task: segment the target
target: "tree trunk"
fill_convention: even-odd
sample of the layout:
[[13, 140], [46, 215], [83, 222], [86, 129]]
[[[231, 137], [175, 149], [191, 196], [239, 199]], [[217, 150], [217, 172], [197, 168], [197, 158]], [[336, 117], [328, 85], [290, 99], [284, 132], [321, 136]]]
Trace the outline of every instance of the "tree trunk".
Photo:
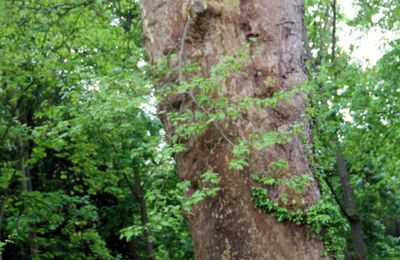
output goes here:
[[[339, 176], [341, 181], [341, 185], [344, 197], [346, 208], [346, 212], [345, 216], [347, 217], [352, 233], [353, 242], [356, 258], [360, 260], [365, 260], [365, 247], [363, 239], [361, 222], [357, 212], [356, 201], [353, 194], [352, 189], [349, 182], [349, 175], [347, 166], [345, 160], [345, 158], [341, 150], [339, 138], [336, 136], [337, 149], [336, 154], [336, 165]], [[337, 0], [332, 0], [332, 37], [331, 58], [331, 62], [335, 64], [336, 58], [336, 38], [337, 16]]]
[[[284, 177], [291, 178], [313, 172], [304, 150], [304, 146], [300, 138], [295, 138], [290, 142], [283, 144], [277, 144], [263, 150], [251, 150], [249, 156], [249, 166], [242, 171], [229, 169], [229, 161], [232, 156], [232, 144], [223, 136], [228, 136], [230, 140], [236, 141], [250, 136], [254, 131], [267, 132], [289, 129], [292, 124], [301, 121], [305, 108], [303, 94], [295, 94], [289, 101], [281, 102], [277, 107], [258, 110], [250, 108], [245, 114], [234, 120], [219, 121], [218, 125], [210, 125], [204, 134], [184, 141], [188, 150], [176, 157], [180, 177], [191, 181], [191, 192], [201, 186], [200, 175], [207, 171], [217, 172], [221, 178], [218, 195], [204, 200], [193, 207], [193, 214], [188, 216], [196, 259], [324, 259], [321, 255], [323, 248], [322, 243], [312, 237], [307, 226], [298, 226], [291, 222], [279, 223], [272, 214], [266, 214], [257, 209], [252, 200], [252, 188], [254, 181], [248, 176], [255, 172], [268, 175], [267, 169], [270, 164], [279, 159], [287, 161], [289, 165]], [[177, 68], [184, 62], [196, 62], [200, 65], [203, 76], [208, 77], [211, 67], [221, 61], [222, 57], [236, 54], [243, 49], [243, 43], [247, 41], [250, 46], [249, 61], [220, 88], [226, 97], [244, 98], [248, 97], [269, 98], [276, 92], [289, 90], [305, 79], [302, 57], [302, 35], [304, 4], [302, 0], [223, 0], [196, 1], [186, 0], [140, 0], [145, 40], [149, 58], [153, 63], [172, 52], [178, 54], [180, 62], [170, 61], [170, 66]], [[305, 210], [319, 199], [320, 193], [317, 182], [313, 179], [305, 189], [301, 196], [301, 209]], [[181, 99], [178, 107], [167, 100], [160, 105], [163, 111], [175, 111], [180, 108], [188, 109], [196, 107], [194, 99]], [[168, 136], [175, 133], [170, 121], [165, 115], [162, 119]], [[166, 79], [164, 83], [169, 83], [178, 79], [178, 75], [173, 79]], [[304, 130], [306, 136], [310, 136], [308, 130]], [[277, 193], [284, 191], [279, 187]]]
[[[22, 187], [24, 192], [32, 192], [33, 190], [32, 184], [31, 173], [29, 167], [25, 164], [29, 158], [29, 153], [28, 149], [26, 149], [24, 141], [22, 138], [21, 134], [18, 134], [17, 140], [19, 148], [19, 159], [20, 169], [22, 173], [23, 177], [22, 182]], [[32, 224], [29, 231], [28, 238], [28, 242], [30, 253], [31, 259], [38, 259], [38, 246], [36, 240], [37, 235], [36, 234], [36, 228], [34, 224]], [[26, 123], [26, 119], [24, 114], [20, 113], [20, 108], [17, 108], [16, 113], [17, 118], [20, 118], [20, 122]]]
[[339, 176], [340, 176], [341, 184], [343, 192], [346, 209], [347, 214], [346, 214], [352, 233], [354, 248], [356, 255], [356, 259], [361, 260], [365, 260], [365, 248], [362, 233], [361, 222], [357, 213], [356, 203], [349, 181], [349, 175], [343, 154], [342, 154], [338, 145], [337, 158], [336, 163]]
[[141, 213], [141, 218], [143, 229], [143, 236], [146, 246], [148, 258], [149, 260], [153, 260], [155, 259], [154, 248], [151, 240], [152, 232], [149, 226], [149, 222], [147, 208], [146, 204], [144, 191], [143, 191], [141, 182], [141, 178], [139, 173], [135, 171], [134, 175], [135, 185], [135, 193], [140, 207]]
[[[2, 232], [3, 218], [4, 214], [5, 206], [7, 202], [8, 196], [7, 192], [3, 197], [2, 202], [1, 200], [0, 215], [0, 241], [2, 241]], [[3, 256], [2, 254], [3, 250], [0, 250], [0, 260], [3, 260]]]
[[[124, 172], [123, 175], [125, 180], [132, 194], [134, 199], [139, 203], [141, 214], [141, 221], [143, 229], [143, 239], [146, 245], [147, 257], [150, 260], [155, 260], [155, 253], [153, 244], [151, 240], [152, 235], [152, 231], [149, 225], [149, 221], [147, 207], [145, 198], [145, 194], [142, 187], [140, 173], [134, 170], [134, 185], [133, 187], [128, 177]], [[134, 245], [132, 243], [132, 249], [134, 249]]]

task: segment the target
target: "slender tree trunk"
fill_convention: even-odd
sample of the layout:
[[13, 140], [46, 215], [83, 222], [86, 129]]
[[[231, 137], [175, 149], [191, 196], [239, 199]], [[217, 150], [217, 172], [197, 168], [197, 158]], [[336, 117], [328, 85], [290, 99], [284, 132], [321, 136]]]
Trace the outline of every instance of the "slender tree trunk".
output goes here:
[[[132, 239], [131, 240], [127, 242], [128, 253], [129, 259], [134, 260], [139, 260], [139, 255], [138, 257], [135, 241], [136, 240]], [[127, 208], [124, 208], [123, 215], [123, 219], [127, 220], [132, 219], [132, 216]], [[133, 196], [133, 199], [136, 200], [136, 197], [133, 192], [134, 191], [132, 188], [131, 192]], [[133, 222], [131, 223], [135, 224], [135, 219], [133, 216]], [[125, 178], [126, 174], [124, 174], [124, 176]], [[129, 186], [131, 185], [129, 184], [128, 184]], [[126, 178], [125, 179], [126, 181]]]
[[[4, 213], [6, 202], [7, 204], [8, 194], [5, 194], [2, 201], [1, 200], [0, 215], [0, 242], [2, 239], [2, 226]], [[3, 250], [0, 250], [0, 260], [4, 259], [3, 258], [3, 253], [2, 255]]]
[[336, 34], [337, 16], [337, 4], [336, 0], [332, 0], [332, 38], [331, 56], [331, 60], [334, 61], [336, 57]]
[[[357, 259], [361, 260], [365, 260], [365, 249], [362, 232], [361, 222], [357, 212], [356, 203], [351, 187], [349, 183], [349, 175], [345, 159], [340, 146], [340, 142], [336, 136], [337, 147], [336, 154], [336, 163], [337, 169], [341, 182], [345, 205], [347, 214], [345, 214], [349, 222], [350, 228], [351, 228], [354, 247]], [[334, 63], [336, 59], [336, 37], [337, 15], [337, 0], [332, 0], [332, 38], [331, 57], [331, 61]]]
[[152, 243], [151, 240], [152, 233], [150, 227], [147, 225], [149, 224], [147, 208], [145, 199], [144, 194], [141, 183], [141, 178], [139, 173], [135, 171], [134, 175], [135, 183], [135, 191], [138, 202], [140, 207], [141, 213], [141, 218], [143, 229], [143, 236], [145, 241], [148, 257], [148, 259], [153, 260], [155, 259], [154, 248]]
[[[20, 165], [24, 178], [22, 181], [22, 184], [24, 192], [28, 192], [32, 191], [31, 175], [28, 167], [26, 167], [26, 163], [28, 156], [28, 155], [23, 142], [21, 136], [18, 136], [18, 141], [20, 149]], [[36, 226], [32, 225], [29, 232], [28, 236], [28, 240], [31, 257], [31, 259], [38, 259], [38, 247], [36, 241], [36, 236], [35, 227]]]
[[[285, 176], [289, 178], [300, 176], [312, 172], [301, 138], [294, 138], [290, 143], [275, 145], [267, 149], [250, 151], [249, 158], [249, 167], [242, 171], [229, 169], [229, 161], [232, 156], [232, 145], [225, 136], [234, 141], [248, 137], [256, 130], [262, 132], [276, 131], [289, 128], [293, 123], [301, 121], [305, 108], [303, 94], [297, 94], [288, 102], [283, 102], [275, 108], [249, 109], [246, 114], [234, 120], [218, 121], [219, 127], [211, 124], [204, 134], [184, 141], [188, 150], [176, 157], [180, 177], [191, 181], [191, 193], [201, 186], [200, 175], [208, 170], [219, 173], [221, 180], [219, 184], [220, 190], [217, 196], [206, 199], [193, 207], [193, 213], [188, 218], [193, 240], [196, 259], [324, 259], [321, 255], [323, 248], [322, 243], [311, 236], [308, 226], [298, 226], [291, 222], [279, 223], [272, 214], [265, 214], [256, 208], [252, 200], [252, 188], [254, 181], [248, 176], [256, 171], [268, 175], [266, 170], [271, 163], [279, 159], [285, 160], [290, 164]], [[179, 57], [179, 62], [170, 61], [170, 67], [179, 68], [183, 63], [196, 62], [200, 65], [203, 76], [209, 76], [211, 67], [221, 61], [223, 56], [234, 55], [243, 49], [243, 43], [247, 41], [250, 46], [249, 61], [220, 88], [227, 98], [244, 98], [248, 97], [269, 98], [276, 92], [290, 90], [305, 79], [302, 57], [303, 0], [216, 0], [202, 1], [180, 0], [147, 0], [140, 1], [145, 38], [148, 55], [153, 63], [171, 53], [176, 53]], [[320, 193], [317, 182], [312, 179], [301, 196], [301, 209], [305, 210], [319, 199]], [[193, 99], [183, 97], [179, 100], [167, 99], [160, 105], [163, 111], [179, 111], [179, 109], [197, 109]], [[170, 121], [165, 115], [162, 119], [168, 136], [175, 133]], [[170, 83], [178, 80], [178, 74], [173, 78], [165, 79], [163, 83]], [[311, 134], [305, 129], [306, 137]], [[265, 82], [274, 82], [272, 86]], [[183, 78], [188, 75], [179, 75]]]
[[[26, 163], [29, 157], [29, 153], [25, 146], [26, 146], [20, 133], [17, 137], [17, 141], [19, 148], [19, 159], [20, 169], [23, 175], [22, 183], [22, 187], [24, 192], [30, 192], [33, 190], [32, 186], [31, 175], [29, 167], [27, 167]], [[31, 224], [28, 236], [28, 241], [31, 259], [38, 259], [38, 246], [36, 242], [36, 237], [35, 226]], [[24, 115], [22, 115], [18, 107], [16, 111], [16, 117], [20, 118], [21, 122], [26, 122]]]
[[125, 173], [124, 176], [125, 180], [127, 183], [135, 200], [139, 203], [139, 205], [141, 213], [141, 219], [143, 230], [143, 239], [145, 243], [148, 259], [153, 260], [155, 259], [155, 254], [154, 247], [151, 240], [152, 232], [148, 224], [149, 223], [147, 207], [146, 203], [143, 189], [141, 183], [141, 178], [139, 173], [135, 171], [134, 174], [134, 187], [129, 180], [127, 175]]
[[352, 233], [353, 242], [356, 255], [357, 259], [361, 260], [365, 260], [365, 248], [362, 235], [361, 223], [358, 214], [357, 215], [356, 202], [352, 190], [349, 183], [349, 175], [345, 161], [344, 156], [338, 148], [337, 154], [337, 158], [336, 162], [338, 173], [340, 177], [346, 208], [347, 216]]

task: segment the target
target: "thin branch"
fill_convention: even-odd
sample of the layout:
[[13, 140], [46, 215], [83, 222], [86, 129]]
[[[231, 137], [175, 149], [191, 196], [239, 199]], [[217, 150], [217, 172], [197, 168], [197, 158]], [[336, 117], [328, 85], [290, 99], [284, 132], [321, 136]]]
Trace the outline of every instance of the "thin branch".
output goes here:
[[334, 61], [335, 59], [336, 53], [335, 55], [336, 45], [336, 29], [337, 21], [336, 23], [337, 17], [337, 7], [336, 0], [333, 0], [332, 3], [332, 14], [333, 18], [332, 19], [332, 42], [331, 57], [331, 61]]
[[33, 200], [49, 209], [54, 212], [58, 211], [57, 210], [57, 209], [46, 203], [29, 195], [28, 193], [21, 193], [20, 195], [29, 199]]
[[[210, 114], [208, 110], [198, 102], [193, 94], [194, 93], [188, 92], [188, 94], [196, 105], [205, 113], [209, 116], [210, 116]], [[214, 125], [220, 132], [222, 136], [229, 144], [234, 145], [232, 141], [226, 136], [222, 128], [218, 125], [216, 121], [212, 121], [212, 122]]]
[[189, 18], [186, 22], [183, 33], [181, 39], [179, 55], [179, 82], [182, 83], [183, 81], [183, 77], [182, 68], [184, 64], [184, 54], [185, 42], [187, 38], [187, 34], [190, 26], [193, 21], [193, 18]]
[[126, 182], [131, 193], [135, 200], [139, 200], [134, 188], [133, 187], [128, 177], [124, 171], [122, 171], [122, 174]]
[[55, 7], [61, 7], [64, 12], [60, 15], [64, 16], [70, 12], [70, 11], [79, 7], [85, 7], [95, 2], [95, 0], [88, 0], [81, 3], [75, 4], [67, 3], [61, 4]]
[[328, 179], [326, 177], [325, 180], [332, 194], [334, 199], [339, 206], [341, 211], [346, 218], [350, 221], [354, 221], [355, 219], [354, 217], [349, 214], [348, 213], [345, 208], [341, 202], [332, 185]]

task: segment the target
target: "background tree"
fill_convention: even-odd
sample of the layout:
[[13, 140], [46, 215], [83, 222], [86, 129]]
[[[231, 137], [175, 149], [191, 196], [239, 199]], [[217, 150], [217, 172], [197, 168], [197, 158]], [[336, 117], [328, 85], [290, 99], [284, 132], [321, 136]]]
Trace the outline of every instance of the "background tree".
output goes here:
[[[144, 111], [143, 106], [151, 95], [145, 71], [136, 66], [143, 56], [138, 4], [128, 1], [117, 1], [109, 3], [94, 1], [3, 1], [0, 5], [2, 33], [1, 40], [0, 82], [1, 114], [0, 119], [1, 157], [1, 208], [0, 215], [1, 245], [5, 259], [65, 259], [80, 258], [107, 259], [142, 259], [150, 255], [168, 258], [189, 258], [191, 254], [190, 241], [186, 226], [179, 214], [179, 194], [173, 166], [168, 159], [169, 150], [160, 154], [158, 147], [162, 139], [158, 120]], [[128, 238], [126, 242], [120, 240], [122, 234]], [[125, 233], [119, 233], [125, 227]]]
[[[322, 171], [342, 209], [342, 213], [351, 223], [360, 222], [363, 232], [355, 232], [353, 227], [353, 238], [349, 232], [344, 232], [348, 240], [348, 258], [354, 257], [358, 259], [374, 259], [378, 258], [395, 259], [399, 257], [398, 236], [390, 232], [393, 226], [387, 222], [386, 217], [396, 221], [398, 213], [389, 208], [396, 207], [398, 194], [392, 189], [398, 186], [398, 177], [394, 177], [398, 170], [392, 167], [400, 160], [394, 149], [386, 149], [387, 145], [391, 146], [399, 134], [392, 127], [397, 128], [396, 117], [392, 114], [395, 110], [387, 108], [398, 102], [397, 84], [389, 79], [399, 74], [391, 58], [393, 53], [398, 53], [397, 40], [390, 43], [391, 49], [376, 65], [365, 69], [362, 65], [351, 60], [349, 54], [339, 47], [342, 40], [334, 33], [336, 24], [347, 22], [341, 11], [340, 6], [336, 6], [335, 22], [332, 1], [308, 1], [308, 12], [306, 17], [309, 40], [312, 47], [308, 50], [312, 79], [311, 83], [315, 88], [312, 114], [314, 114], [313, 125], [314, 148], [317, 168]], [[374, 26], [381, 30], [396, 30], [397, 5], [391, 1], [374, 2], [366, 1], [354, 1], [359, 12], [355, 19], [347, 23], [364, 31]], [[347, 188], [355, 196], [351, 199], [358, 204], [351, 211], [346, 205], [349, 197], [341, 186], [341, 175], [336, 163], [338, 143], [341, 151], [341, 167], [347, 171]], [[357, 245], [357, 240], [366, 242], [365, 253], [351, 245]], [[386, 17], [378, 23], [371, 22], [372, 16]], [[378, 163], [383, 158], [389, 158], [384, 164]], [[390, 122], [384, 118], [391, 118]]]

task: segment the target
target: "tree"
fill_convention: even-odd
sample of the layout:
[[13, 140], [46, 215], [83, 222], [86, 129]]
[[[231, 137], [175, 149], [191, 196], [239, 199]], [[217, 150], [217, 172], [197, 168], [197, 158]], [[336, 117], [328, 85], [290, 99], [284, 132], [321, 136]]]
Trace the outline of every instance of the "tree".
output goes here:
[[[191, 229], [196, 259], [320, 259], [323, 248], [321, 241], [312, 236], [308, 226], [313, 220], [303, 220], [304, 215], [312, 215], [311, 207], [321, 198], [320, 190], [307, 157], [309, 130], [302, 116], [305, 110], [304, 93], [295, 89], [305, 78], [302, 53], [303, 0], [279, 1], [196, 1], [141, 1], [142, 18], [148, 56], [153, 64], [164, 58], [172, 72], [165, 74], [158, 83], [158, 89], [168, 93], [159, 106], [163, 123], [171, 142], [185, 145], [185, 150], [175, 156], [180, 176], [191, 183], [187, 195], [192, 197], [208, 185], [202, 181], [202, 174], [212, 172], [219, 175], [218, 194], [212, 197], [207, 197], [193, 206], [192, 212], [187, 216]], [[195, 135], [179, 135], [182, 123], [189, 132], [193, 124], [186, 124], [189, 118], [199, 128]], [[237, 64], [226, 56], [232, 57], [243, 52], [246, 57]], [[190, 70], [185, 64], [198, 64], [199, 70]], [[178, 84], [178, 92], [168, 90]], [[296, 225], [290, 222], [295, 221], [303, 225]], [[246, 106], [243, 101], [251, 101]], [[257, 106], [257, 102], [264, 104]]]
[[[306, 21], [310, 43], [308, 53], [310, 77], [309, 84], [314, 88], [312, 109], [313, 148], [315, 156], [315, 166], [329, 185], [335, 199], [340, 206], [344, 217], [348, 220], [349, 228], [341, 233], [347, 240], [346, 254], [348, 259], [395, 259], [399, 258], [398, 212], [398, 170], [399, 154], [393, 145], [398, 139], [398, 118], [396, 109], [399, 97], [397, 91], [399, 84], [392, 80], [398, 77], [398, 63], [393, 58], [398, 52], [398, 40], [381, 39], [387, 46], [389, 50], [376, 65], [363, 68], [367, 64], [362, 64], [351, 59], [350, 54], [340, 48], [342, 39], [336, 36], [336, 19], [338, 24], [346, 22], [355, 29], [367, 32], [371, 29], [382, 30], [383, 32], [394, 31], [399, 27], [399, 8], [396, 1], [370, 1], [358, 0], [354, 1], [358, 13], [354, 20], [348, 20], [336, 5], [336, 1], [317, 1], [309, 0]], [[363, 242], [367, 245], [363, 249]]]
[[[358, 259], [365, 259], [365, 249], [362, 234], [361, 224], [357, 209], [353, 191], [349, 183], [350, 178], [348, 169], [345, 158], [342, 151], [342, 145], [339, 139], [339, 127], [328, 129], [334, 133], [329, 133], [323, 146], [326, 151], [329, 146], [334, 152], [329, 156], [336, 157], [336, 171], [341, 183], [341, 189], [343, 193], [343, 203], [337, 195], [329, 178], [325, 177], [325, 179], [335, 197], [335, 199], [340, 206], [342, 213], [346, 218], [352, 232], [352, 240], [354, 247], [354, 251]], [[320, 35], [321, 38], [327, 38], [327, 40], [313, 46], [317, 46], [318, 53], [315, 59], [312, 57], [311, 50], [308, 39], [305, 41], [308, 61], [313, 70], [310, 74], [318, 74], [320, 68], [319, 65], [331, 64], [331, 70], [327, 77], [332, 77], [332, 86], [328, 85], [323, 82], [319, 82], [318, 86], [315, 88], [317, 93], [311, 98], [316, 99], [313, 103], [318, 105], [318, 101], [325, 102], [320, 98], [331, 91], [337, 91], [338, 87], [335, 85], [337, 81], [337, 76], [339, 73], [335, 66], [337, 53], [336, 51], [337, 45], [337, 36], [336, 36], [338, 15], [338, 6], [335, 0], [330, 1], [319, 7], [317, 12], [324, 13], [324, 18], [321, 26], [322, 30], [326, 35]], [[330, 114], [330, 118], [324, 118], [323, 120], [336, 126], [340, 124], [340, 117], [335, 114]], [[312, 127], [316, 133], [328, 133], [327, 129], [320, 126], [320, 124], [317, 124]], [[316, 134], [315, 139], [321, 138], [323, 135]], [[312, 42], [316, 44], [316, 39], [312, 37]], [[310, 31], [316, 34], [316, 29]], [[312, 12], [309, 16], [315, 16]], [[310, 20], [316, 23], [315, 19]], [[317, 111], [322, 112], [323, 108]], [[315, 130], [321, 127], [320, 131]], [[318, 120], [314, 117], [313, 121]], [[317, 3], [321, 5], [321, 1]], [[308, 6], [312, 6], [311, 2]]]

